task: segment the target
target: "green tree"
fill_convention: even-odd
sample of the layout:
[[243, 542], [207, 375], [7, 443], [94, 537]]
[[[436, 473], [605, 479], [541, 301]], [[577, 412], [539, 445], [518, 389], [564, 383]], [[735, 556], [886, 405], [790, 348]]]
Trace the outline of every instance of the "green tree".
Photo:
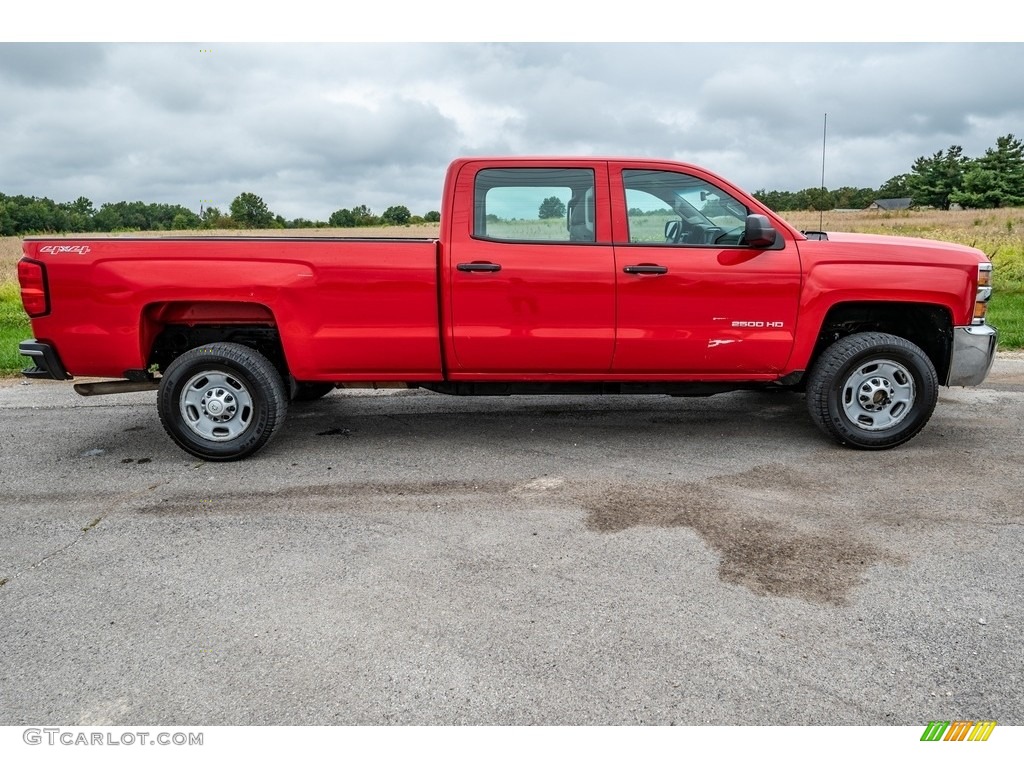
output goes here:
[[118, 205], [107, 203], [103, 203], [93, 218], [93, 224], [96, 232], [110, 232], [123, 227], [122, 220], [122, 211], [120, 207], [125, 203]]
[[439, 212], [433, 210], [427, 212], [423, 217], [424, 221], [433, 223], [435, 222], [439, 222], [441, 217]]
[[379, 218], [374, 214], [368, 206], [364, 205], [358, 205], [351, 210], [356, 222], [356, 226], [370, 226], [379, 223]]
[[0, 236], [11, 236], [16, 234], [16, 224], [13, 218], [10, 214], [7, 208], [7, 204], [3, 201], [3, 196], [0, 196]]
[[991, 170], [995, 175], [1000, 194], [1000, 207], [1010, 207], [1024, 205], [1024, 144], [1011, 134], [998, 138], [996, 148], [987, 150], [985, 156], [979, 159], [979, 164], [987, 170]]
[[87, 198], [81, 196], [74, 201], [62, 204], [58, 207], [65, 213], [65, 222], [67, 231], [74, 232], [91, 232], [94, 227], [93, 219], [96, 212], [91, 201]]
[[783, 191], [760, 189], [754, 192], [753, 196], [771, 210], [780, 212], [784, 211], [797, 210], [795, 199], [795, 193]]
[[986, 150], [985, 155], [972, 162], [965, 172], [962, 181], [962, 189], [950, 196], [952, 201], [966, 208], [981, 208], [1014, 207], [1024, 205], [1024, 144], [1011, 134], [997, 138], [996, 147]]
[[869, 206], [877, 197], [875, 190], [867, 188], [841, 187], [831, 193], [833, 202], [835, 208], [844, 209], [863, 209]]
[[214, 206], [204, 207], [200, 216], [201, 222], [201, 227], [205, 229], [215, 228], [223, 215], [219, 208]]
[[962, 147], [952, 144], [946, 151], [940, 151], [929, 157], [919, 157], [914, 163], [907, 179], [907, 186], [915, 205], [930, 206], [947, 211], [953, 201], [952, 197], [962, 186], [964, 173], [970, 163], [969, 159], [964, 157]]
[[339, 209], [332, 213], [329, 218], [328, 223], [331, 227], [347, 228], [357, 226], [357, 221], [355, 216], [351, 210], [347, 209]]
[[83, 196], [79, 196], [74, 202], [67, 204], [68, 208], [74, 212], [89, 216], [93, 216], [96, 212], [92, 202], [87, 198]]
[[886, 181], [879, 189], [874, 199], [892, 199], [912, 197], [910, 187], [908, 182], [909, 174], [899, 174]]
[[542, 219], [562, 218], [566, 213], [566, 208], [564, 203], [556, 196], [545, 198], [538, 209], [538, 217]]
[[200, 228], [201, 221], [195, 213], [185, 210], [175, 214], [172, 220], [170, 228], [174, 230], [190, 230]]
[[381, 216], [381, 220], [386, 223], [393, 225], [403, 225], [408, 223], [411, 217], [411, 213], [407, 207], [402, 205], [388, 207]]
[[820, 211], [831, 210], [835, 207], [832, 194], [829, 190], [820, 188], [809, 188], [804, 192], [809, 202], [809, 210]]
[[234, 199], [230, 206], [230, 216], [241, 227], [258, 229], [271, 228], [274, 222], [274, 215], [263, 200], [258, 195], [248, 192], [243, 192]]
[[117, 203], [104, 203], [94, 218], [95, 229], [100, 232], [133, 231], [146, 230], [155, 228], [151, 221], [151, 211], [148, 205], [140, 201], [132, 202], [121, 201]]
[[56, 220], [55, 214], [56, 208], [55, 204], [47, 198], [32, 198], [28, 204], [20, 208], [18, 225], [22, 233], [31, 233], [54, 232], [63, 229]]
[[380, 219], [372, 213], [371, 209], [365, 205], [361, 205], [350, 209], [340, 209], [331, 214], [329, 218], [328, 224], [333, 227], [348, 227], [370, 226], [379, 223]]
[[961, 188], [953, 192], [950, 197], [950, 201], [964, 208], [993, 208], [1000, 207], [1001, 199], [997, 176], [993, 171], [983, 168], [976, 160], [968, 167], [963, 176]]

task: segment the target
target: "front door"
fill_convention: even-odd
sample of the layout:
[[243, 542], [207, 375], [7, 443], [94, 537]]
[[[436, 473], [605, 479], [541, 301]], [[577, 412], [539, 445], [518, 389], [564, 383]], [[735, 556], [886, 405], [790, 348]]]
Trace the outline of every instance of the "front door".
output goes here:
[[613, 207], [622, 214], [615, 216], [615, 260], [618, 324], [613, 371], [621, 374], [644, 373], [732, 375], [770, 373], [784, 369], [793, 344], [801, 282], [799, 256], [794, 242], [780, 238], [775, 246], [755, 249], [743, 241], [747, 207], [715, 181], [674, 171], [613, 164], [609, 170]]

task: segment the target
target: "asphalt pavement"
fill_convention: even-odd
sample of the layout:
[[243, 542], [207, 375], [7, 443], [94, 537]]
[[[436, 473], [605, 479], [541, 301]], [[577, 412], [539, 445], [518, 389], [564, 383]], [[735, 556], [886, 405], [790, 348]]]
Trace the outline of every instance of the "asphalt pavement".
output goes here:
[[936, 719], [992, 720], [1024, 726], [1024, 504], [1024, 355], [1001, 355], [985, 386], [942, 391], [935, 415], [920, 436], [894, 451], [858, 452], [834, 445], [813, 427], [800, 394], [736, 393], [695, 400], [645, 396], [457, 398], [417, 391], [336, 391], [318, 402], [291, 407], [285, 427], [261, 453], [240, 463], [205, 463], [178, 450], [159, 426], [154, 392], [81, 399], [67, 383], [1, 381], [0, 398], [0, 724], [132, 725], [535, 724], [921, 725]]

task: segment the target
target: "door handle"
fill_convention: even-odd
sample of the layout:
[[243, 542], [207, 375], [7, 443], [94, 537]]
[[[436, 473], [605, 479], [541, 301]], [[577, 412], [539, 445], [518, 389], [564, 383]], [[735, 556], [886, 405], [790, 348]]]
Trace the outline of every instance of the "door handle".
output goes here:
[[662, 265], [648, 264], [641, 264], [639, 265], [629, 265], [624, 267], [623, 271], [628, 274], [647, 274], [658, 275], [668, 273], [668, 267]]
[[457, 264], [457, 270], [461, 272], [497, 272], [501, 270], [501, 265], [489, 262], [472, 262], [470, 263], [461, 263]]

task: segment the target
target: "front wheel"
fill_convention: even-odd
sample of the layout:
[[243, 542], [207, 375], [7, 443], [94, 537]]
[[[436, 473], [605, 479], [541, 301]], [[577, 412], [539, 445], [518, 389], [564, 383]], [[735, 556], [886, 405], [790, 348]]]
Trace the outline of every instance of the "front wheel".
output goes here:
[[814, 365], [807, 383], [807, 404], [811, 417], [822, 430], [841, 444], [868, 450], [892, 448], [910, 440], [924, 427], [933, 412], [938, 396], [937, 374], [931, 361], [919, 347], [904, 338], [884, 333], [869, 332], [843, 337], [823, 352]]
[[287, 410], [287, 398], [281, 376], [271, 362], [259, 352], [241, 344], [222, 342], [194, 348], [174, 360], [162, 377], [158, 395], [158, 410], [161, 421], [169, 436], [184, 450], [202, 459], [213, 461], [237, 460], [253, 454], [264, 446], [284, 420]]

